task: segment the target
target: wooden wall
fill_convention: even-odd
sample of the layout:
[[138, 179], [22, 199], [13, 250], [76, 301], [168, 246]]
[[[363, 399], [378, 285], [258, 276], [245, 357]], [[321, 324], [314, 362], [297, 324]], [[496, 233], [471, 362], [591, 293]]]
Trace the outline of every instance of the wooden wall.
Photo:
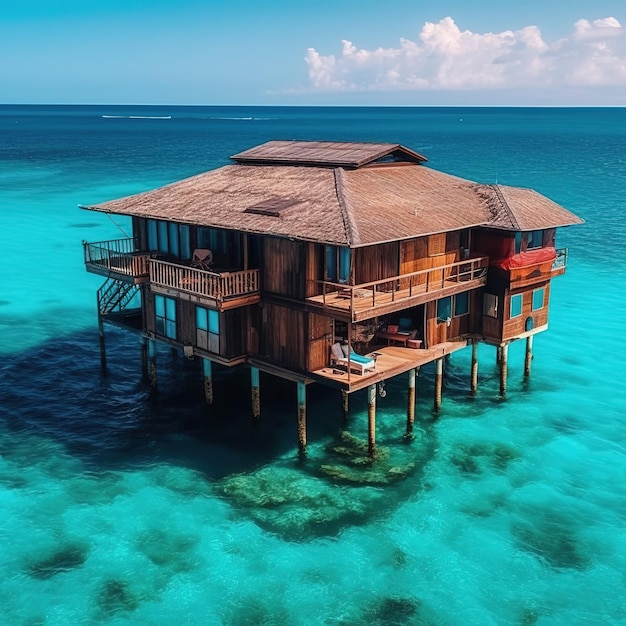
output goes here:
[[275, 294], [301, 300], [305, 298], [306, 270], [306, 258], [307, 244], [292, 240], [274, 237], [264, 237], [263, 242], [263, 270], [262, 274], [263, 290]]
[[[400, 273], [405, 274], [434, 268], [456, 262], [461, 261], [461, 234], [459, 230], [454, 232], [444, 233], [421, 237], [401, 242], [400, 247]], [[419, 278], [418, 283], [426, 283], [426, 274]], [[408, 288], [408, 280], [401, 282], [401, 288]], [[450, 275], [450, 270], [446, 270], [446, 275]], [[430, 276], [435, 279], [439, 277]]]
[[[237, 308], [219, 313], [220, 334], [218, 354], [225, 358], [232, 358], [240, 356], [247, 352], [249, 343], [250, 307]], [[177, 300], [176, 312], [177, 332], [175, 343], [182, 345], [192, 345], [198, 347], [196, 323], [196, 303], [185, 300]], [[145, 329], [150, 332], [156, 333], [154, 295], [151, 291], [146, 291], [144, 298]]]
[[307, 364], [305, 346], [307, 334], [306, 329], [306, 314], [302, 311], [275, 304], [265, 303], [262, 309], [262, 331], [260, 335], [260, 354], [271, 359], [284, 366], [306, 370]]
[[426, 325], [424, 333], [425, 337], [425, 347], [431, 347], [436, 344], [461, 338], [469, 333], [474, 333], [478, 332], [478, 326], [479, 318], [476, 313], [477, 307], [480, 306], [479, 302], [482, 297], [481, 290], [475, 290], [469, 293], [469, 313], [464, 315], [456, 316], [452, 315], [449, 326], [446, 322], [437, 321], [437, 301], [431, 301], [426, 304]]
[[[548, 324], [548, 311], [550, 291], [550, 283], [548, 282], [523, 289], [513, 290], [505, 295], [503, 311], [504, 315], [504, 319], [502, 335], [503, 340], [510, 339], [525, 332], [527, 320], [531, 316], [533, 320], [533, 329]], [[510, 306], [511, 296], [517, 294], [522, 294], [522, 314], [512, 319], [510, 317]], [[544, 288], [544, 298], [543, 307], [535, 311], [532, 311], [532, 301], [533, 291], [540, 288]]]
[[354, 284], [360, 284], [399, 275], [399, 242], [392, 242], [373, 246], [358, 248], [354, 249]]
[[308, 340], [307, 369], [313, 371], [328, 366], [330, 358], [330, 352], [333, 336], [333, 323], [332, 318], [309, 312], [307, 321], [308, 323]]
[[316, 281], [323, 279], [323, 270], [324, 248], [321, 244], [306, 243], [306, 297], [310, 297], [322, 293], [322, 285]]

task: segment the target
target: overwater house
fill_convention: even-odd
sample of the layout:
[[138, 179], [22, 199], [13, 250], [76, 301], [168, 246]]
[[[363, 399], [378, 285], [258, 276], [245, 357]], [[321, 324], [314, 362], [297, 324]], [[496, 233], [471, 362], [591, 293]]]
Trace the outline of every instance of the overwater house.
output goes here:
[[213, 400], [212, 364], [250, 367], [253, 413], [259, 415], [259, 371], [294, 381], [297, 385], [300, 449], [305, 448], [305, 388], [313, 381], [342, 390], [345, 411], [349, 393], [368, 388], [370, 453], [374, 453], [376, 390], [389, 378], [408, 373], [408, 431], [413, 423], [415, 375], [420, 366], [435, 361], [435, 411], [440, 407], [443, 357], [472, 345], [471, 392], [477, 391], [477, 341], [497, 346], [500, 365], [500, 394], [505, 395], [508, 343], [526, 338], [525, 374], [529, 374], [533, 335], [547, 329], [551, 279], [565, 271], [566, 250], [555, 247], [556, 228], [583, 221], [564, 208], [531, 189], [477, 183], [431, 169], [423, 156], [399, 144], [290, 141], [272, 141], [235, 155], [229, 165], [151, 191], [82, 208], [132, 217], [132, 238], [83, 244], [87, 270], [107, 277], [98, 294], [102, 357], [104, 363], [103, 321], [141, 332], [144, 341], [147, 371], [156, 385], [155, 340], [167, 344], [202, 362], [207, 402]]

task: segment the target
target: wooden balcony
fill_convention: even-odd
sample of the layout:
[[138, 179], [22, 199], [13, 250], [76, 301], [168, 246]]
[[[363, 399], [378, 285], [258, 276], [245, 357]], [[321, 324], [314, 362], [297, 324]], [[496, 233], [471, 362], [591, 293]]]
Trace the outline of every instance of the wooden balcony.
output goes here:
[[485, 284], [487, 276], [489, 257], [482, 256], [425, 270], [400, 275], [357, 285], [348, 285], [325, 281], [316, 281], [320, 288], [321, 294], [307, 298], [308, 305], [312, 308], [319, 308], [339, 319], [355, 322], [409, 308], [430, 301], [477, 288]]
[[131, 237], [126, 239], [111, 240], [93, 243], [83, 242], [84, 262], [88, 271], [94, 273], [128, 282], [140, 283], [148, 280], [148, 267], [147, 262], [150, 257], [148, 252], [134, 250], [134, 241]]
[[420, 367], [466, 347], [468, 343], [465, 339], [454, 341], [446, 341], [425, 349], [413, 349], [405, 347], [393, 346], [379, 347], [368, 355], [375, 359], [375, 367], [360, 374], [352, 371], [348, 368], [337, 368], [331, 364], [324, 368], [309, 373], [310, 377], [319, 382], [351, 392], [359, 390], [376, 383], [387, 380], [404, 373], [414, 368]]
[[567, 264], [568, 248], [557, 248], [556, 251], [557, 255], [556, 259], [554, 259], [551, 270], [551, 275], [552, 277], [564, 274], [566, 269]]
[[567, 261], [567, 248], [561, 248], [556, 250], [556, 257], [552, 260], [544, 261], [521, 267], [517, 267], [509, 269], [509, 285], [511, 289], [516, 289], [547, 281], [554, 277], [565, 273]]
[[260, 298], [260, 270], [252, 269], [229, 272], [216, 272], [198, 269], [155, 259], [149, 259], [148, 266], [150, 285], [153, 292], [164, 294], [191, 301], [220, 310], [235, 308], [258, 302]]

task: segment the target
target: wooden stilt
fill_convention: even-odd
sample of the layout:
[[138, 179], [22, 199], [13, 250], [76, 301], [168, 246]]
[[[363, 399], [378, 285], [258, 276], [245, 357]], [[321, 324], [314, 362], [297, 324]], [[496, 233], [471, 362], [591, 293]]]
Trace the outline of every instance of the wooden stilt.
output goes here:
[[106, 359], [106, 351], [104, 330], [104, 326], [102, 316], [98, 313], [98, 326], [99, 338], [100, 356], [101, 368], [105, 371], [107, 366]]
[[157, 378], [156, 355], [156, 342], [152, 339], [148, 339], [147, 352], [148, 350], [148, 377], [149, 383], [152, 389], [156, 391], [157, 385]]
[[524, 362], [524, 378], [527, 379], [530, 377], [531, 369], [531, 363], [533, 356], [532, 352], [533, 342], [533, 336], [531, 335], [526, 338], [525, 364]]
[[414, 368], [408, 371], [408, 388], [407, 409], [407, 413], [406, 436], [408, 437], [412, 436], [414, 423], [415, 411], [416, 381], [416, 369]]
[[496, 364], [499, 365], [500, 365], [502, 358], [502, 346], [498, 346], [497, 348], [496, 355]]
[[342, 396], [342, 411], [344, 420], [348, 420], [349, 408], [349, 395], [347, 391], [346, 390], [342, 390], [341, 392]]
[[500, 395], [503, 399], [506, 395], [507, 380], [508, 370], [508, 343], [504, 343], [500, 348]]
[[367, 386], [368, 408], [368, 452], [370, 457], [374, 459], [376, 452], [375, 436], [376, 422], [376, 398], [377, 384]]
[[439, 413], [441, 406], [442, 397], [443, 375], [443, 358], [440, 358], [435, 361], [435, 381], [434, 400], [434, 404], [433, 409], [435, 413]]
[[306, 453], [307, 438], [306, 425], [306, 386], [304, 382], [298, 380], [297, 385], [298, 411], [298, 443], [300, 456], [304, 456]]
[[477, 392], [478, 376], [478, 343], [474, 340], [472, 343], [471, 370], [470, 385], [470, 395], [475, 396]]
[[207, 404], [213, 404], [213, 392], [212, 369], [212, 364], [211, 359], [203, 358], [202, 362], [203, 366], [203, 375], [204, 391], [205, 399]]
[[251, 386], [252, 408], [252, 414], [255, 419], [260, 417], [260, 393], [259, 374], [259, 370], [255, 367], [251, 367]]

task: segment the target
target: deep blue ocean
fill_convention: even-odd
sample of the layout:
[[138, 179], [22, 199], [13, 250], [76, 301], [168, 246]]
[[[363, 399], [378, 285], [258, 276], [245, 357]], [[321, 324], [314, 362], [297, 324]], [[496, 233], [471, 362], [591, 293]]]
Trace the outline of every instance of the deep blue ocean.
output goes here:
[[[626, 108], [369, 108], [0, 106], [0, 623], [10, 625], [138, 624], [221, 625], [529, 625], [626, 624], [626, 262]], [[108, 372], [100, 370], [95, 294], [103, 278], [84, 272], [81, 242], [123, 237], [130, 220], [83, 211], [77, 207], [142, 191], [228, 163], [228, 156], [271, 139], [358, 140], [401, 143], [429, 157], [428, 166], [481, 182], [532, 187], [584, 218], [584, 225], [559, 230], [556, 245], [570, 248], [567, 273], [553, 281], [549, 330], [535, 338], [532, 378], [523, 383], [524, 342], [510, 347], [508, 399], [499, 401], [494, 347], [480, 346], [478, 398], [468, 398], [470, 350], [454, 354], [447, 366], [440, 419], [432, 416], [433, 372], [424, 367], [417, 380], [416, 438], [405, 442], [406, 377], [389, 382], [386, 398], [378, 398], [377, 441], [382, 457], [374, 468], [359, 469], [346, 462], [345, 449], [362, 445], [368, 434], [364, 391], [353, 395], [348, 423], [343, 421], [339, 394], [317, 384], [308, 388], [308, 459], [297, 460], [296, 386], [261, 375], [261, 422], [251, 425], [248, 372], [215, 367], [215, 405], [205, 406], [199, 364], [162, 348], [158, 355], [159, 393], [152, 397], [141, 375], [139, 337], [107, 327]]]

